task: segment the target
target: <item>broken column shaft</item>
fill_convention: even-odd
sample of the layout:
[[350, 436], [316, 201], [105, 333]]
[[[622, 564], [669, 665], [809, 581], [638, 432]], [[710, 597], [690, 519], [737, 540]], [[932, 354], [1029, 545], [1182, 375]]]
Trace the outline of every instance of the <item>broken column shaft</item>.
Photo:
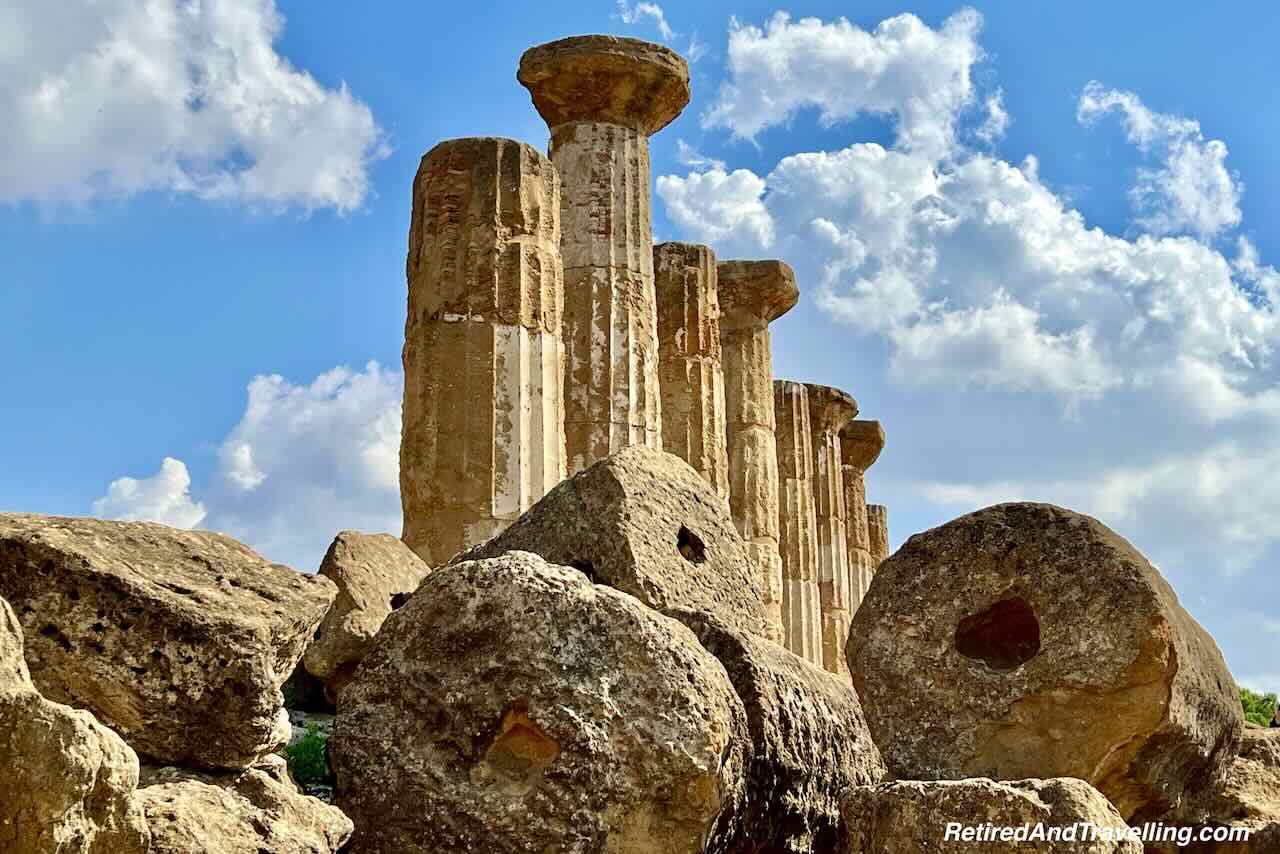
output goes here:
[[405, 542], [430, 565], [440, 565], [458, 551], [494, 536], [566, 476], [563, 425], [561, 314], [563, 298], [559, 221], [559, 179], [550, 161], [530, 146], [507, 139], [471, 138], [442, 142], [425, 155], [415, 179], [407, 265], [409, 298], [403, 358], [405, 378], [400, 472]]
[[841, 458], [840, 430], [858, 414], [858, 406], [853, 397], [841, 390], [822, 385], [806, 384], [814, 458], [813, 484], [818, 542], [818, 574], [822, 616], [822, 665], [832, 673], [848, 673], [843, 652], [853, 612], [853, 582], [848, 559], [846, 530], [847, 520]]
[[850, 613], [855, 613], [870, 584], [874, 568], [871, 552], [871, 542], [866, 499], [865, 473], [878, 458], [884, 446], [885, 434], [879, 422], [872, 420], [854, 420], [845, 425], [840, 436], [847, 523], [846, 527], [850, 570], [853, 577], [854, 590]]
[[721, 312], [720, 324], [724, 378], [731, 512], [761, 580], [767, 637], [782, 644], [785, 640], [783, 613], [783, 571], [780, 551], [779, 482], [771, 345], [769, 323], [795, 306], [799, 294], [791, 267], [779, 261], [728, 261], [717, 263], [717, 291]]
[[783, 574], [782, 603], [785, 646], [796, 654], [819, 666], [823, 665], [821, 603], [818, 570], [818, 538], [814, 489], [814, 454], [808, 396], [805, 384], [780, 380], [774, 382], [774, 393], [780, 502], [780, 548]]
[[564, 317], [566, 409], [566, 447], [570, 475], [621, 448], [634, 445], [662, 448], [661, 404], [658, 383], [658, 340], [653, 271], [650, 196], [649, 136], [673, 121], [690, 98], [688, 64], [668, 48], [636, 40], [607, 36], [584, 36], [564, 39], [530, 49], [521, 58], [518, 75], [551, 132], [550, 155], [562, 178], [561, 221], [565, 287]]
[[867, 505], [871, 552], [871, 571], [873, 575], [881, 563], [888, 558], [888, 540], [887, 509], [886, 505], [869, 504]]
[[717, 295], [717, 273], [715, 255], [708, 246], [670, 242], [653, 247], [659, 342], [659, 385], [661, 392], [663, 449], [684, 459], [707, 480], [721, 497], [729, 499], [724, 382], [721, 359], [720, 312]]

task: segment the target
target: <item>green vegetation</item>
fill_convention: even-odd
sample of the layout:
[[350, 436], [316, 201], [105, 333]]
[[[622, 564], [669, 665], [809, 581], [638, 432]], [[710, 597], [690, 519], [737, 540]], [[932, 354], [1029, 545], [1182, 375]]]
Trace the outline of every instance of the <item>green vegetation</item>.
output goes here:
[[327, 740], [315, 723], [308, 723], [304, 737], [286, 749], [289, 767], [296, 783], [300, 785], [321, 784], [332, 785], [333, 779], [327, 756]]
[[1262, 695], [1243, 688], [1239, 690], [1246, 719], [1257, 724], [1265, 726], [1269, 725], [1273, 718], [1277, 705], [1277, 695], [1273, 693]]

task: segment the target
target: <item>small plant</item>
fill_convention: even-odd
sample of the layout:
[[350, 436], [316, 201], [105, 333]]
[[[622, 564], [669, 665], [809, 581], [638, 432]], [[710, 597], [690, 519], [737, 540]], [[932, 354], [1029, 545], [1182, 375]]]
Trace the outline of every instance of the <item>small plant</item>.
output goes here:
[[290, 770], [297, 784], [301, 785], [324, 784], [332, 784], [333, 778], [328, 762], [327, 751], [327, 740], [316, 723], [309, 723], [302, 738], [286, 750]]
[[1243, 688], [1239, 691], [1246, 719], [1254, 723], [1268, 727], [1276, 713], [1277, 703], [1277, 695], [1273, 693], [1261, 694]]

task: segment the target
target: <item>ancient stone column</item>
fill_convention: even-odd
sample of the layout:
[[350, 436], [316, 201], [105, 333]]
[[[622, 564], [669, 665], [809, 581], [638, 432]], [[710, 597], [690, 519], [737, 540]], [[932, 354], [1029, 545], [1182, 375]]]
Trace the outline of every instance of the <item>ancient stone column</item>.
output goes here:
[[561, 220], [565, 286], [563, 332], [565, 344], [566, 442], [570, 475], [621, 448], [634, 445], [662, 448], [661, 407], [658, 383], [658, 340], [653, 272], [650, 196], [649, 136], [670, 123], [690, 100], [688, 64], [668, 48], [636, 40], [607, 36], [584, 36], [560, 40], [530, 49], [521, 58], [518, 75], [551, 132], [550, 155], [562, 178]]
[[815, 458], [807, 390], [804, 384], [780, 380], [774, 382], [774, 396], [780, 501], [780, 547], [783, 574], [782, 601], [785, 646], [796, 654], [819, 666], [823, 666], [821, 600], [818, 561], [818, 539], [814, 485]]
[[832, 673], [848, 673], [843, 652], [854, 607], [854, 587], [848, 559], [846, 530], [847, 518], [842, 473], [840, 430], [858, 414], [858, 406], [853, 397], [841, 389], [806, 383], [814, 457], [813, 485], [818, 543], [818, 572], [822, 617], [822, 666]]
[[888, 542], [887, 509], [886, 505], [871, 504], [867, 506], [870, 541], [871, 563], [871, 571], [873, 575], [881, 563], [888, 558]]
[[840, 434], [842, 464], [847, 523], [846, 528], [849, 566], [853, 580], [853, 599], [850, 611], [855, 613], [870, 584], [873, 568], [865, 484], [865, 472], [878, 458], [884, 446], [885, 434], [879, 422], [872, 420], [854, 420], [845, 425]]
[[704, 477], [721, 497], [729, 499], [724, 380], [721, 362], [720, 311], [717, 295], [717, 266], [713, 251], [707, 246], [669, 241], [654, 247], [653, 258], [657, 304], [659, 351], [658, 371], [661, 396], [663, 450], [680, 456]]
[[400, 470], [405, 542], [430, 565], [440, 565], [458, 551], [496, 535], [565, 476], [561, 318], [563, 295], [559, 221], [559, 179], [550, 161], [531, 146], [506, 139], [470, 138], [442, 142], [424, 156], [415, 180], [407, 266], [409, 301], [403, 357], [405, 380]]
[[717, 290], [721, 311], [722, 358], [724, 374], [728, 457], [730, 461], [730, 504], [734, 520], [761, 578], [767, 637], [780, 643], [784, 642], [782, 558], [779, 549], [780, 534], [778, 456], [775, 432], [774, 388], [769, 323], [795, 306], [799, 294], [792, 269], [781, 261], [730, 261], [717, 263]]

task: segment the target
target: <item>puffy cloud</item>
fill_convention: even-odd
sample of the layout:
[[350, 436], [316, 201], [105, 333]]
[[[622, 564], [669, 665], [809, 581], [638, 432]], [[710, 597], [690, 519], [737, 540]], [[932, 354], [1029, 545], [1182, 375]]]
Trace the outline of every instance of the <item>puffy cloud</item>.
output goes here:
[[7, 117], [5, 134], [0, 134], [0, 200], [83, 203], [101, 196], [120, 196], [155, 190], [275, 207], [332, 208], [346, 212], [361, 206], [369, 191], [369, 163], [386, 153], [383, 135], [369, 109], [343, 86], [327, 88], [280, 56], [273, 46], [284, 25], [273, 0], [72, 0], [54, 4], [33, 0], [8, 2], [0, 44], [0, 111]]
[[1004, 105], [1002, 90], [997, 90], [986, 98], [984, 104], [987, 116], [983, 123], [975, 131], [975, 137], [992, 146], [1004, 136], [1011, 122], [1011, 118]]
[[983, 56], [976, 39], [983, 23], [980, 14], [967, 8], [951, 16], [937, 31], [927, 27], [916, 15], [904, 14], [885, 20], [869, 33], [843, 18], [827, 23], [815, 18], [794, 19], [779, 11], [762, 28], [733, 21], [729, 34], [728, 62], [729, 78], [702, 119], [705, 127], [726, 127], [739, 137], [752, 138], [767, 127], [787, 123], [800, 109], [817, 108], [822, 122], [829, 125], [867, 113], [896, 116], [899, 148], [940, 157], [952, 148], [958, 116], [974, 99], [970, 68]]
[[677, 139], [676, 150], [676, 161], [682, 165], [697, 169], [715, 169], [723, 172], [727, 168], [724, 161], [707, 157], [692, 147], [682, 139]]
[[333, 536], [344, 528], [399, 533], [401, 522], [398, 472], [402, 387], [402, 377], [371, 362], [362, 372], [341, 367], [325, 373], [308, 384], [294, 384], [277, 375], [258, 376], [249, 383], [246, 411], [220, 445], [216, 475], [201, 489], [202, 503], [193, 503], [187, 492], [190, 483], [185, 464], [167, 458], [159, 476], [142, 481], [123, 478], [112, 483], [105, 497], [94, 503], [95, 514], [113, 518], [150, 518], [183, 528], [198, 524], [227, 533], [247, 543], [273, 559], [307, 570], [315, 568]]
[[1080, 123], [1091, 124], [1107, 113], [1119, 113], [1125, 124], [1127, 138], [1144, 152], [1161, 159], [1162, 165], [1155, 169], [1140, 169], [1130, 195], [1140, 215], [1136, 223], [1153, 234], [1168, 234], [1192, 232], [1208, 238], [1239, 224], [1241, 220], [1240, 199], [1244, 189], [1239, 176], [1226, 167], [1227, 147], [1221, 140], [1205, 140], [1197, 120], [1158, 113], [1148, 108], [1135, 93], [1104, 88], [1097, 80], [1085, 86], [1078, 103], [1077, 114]]
[[635, 24], [645, 17], [651, 18], [664, 39], [669, 40], [674, 37], [675, 33], [668, 23], [664, 11], [660, 5], [652, 2], [643, 2], [631, 3], [626, 0], [618, 0], [617, 4], [620, 16], [624, 23]]
[[150, 477], [141, 479], [122, 477], [112, 482], [108, 487], [107, 494], [93, 503], [93, 512], [96, 516], [127, 521], [148, 521], [179, 528], [193, 528], [207, 516], [204, 504], [193, 501], [189, 491], [191, 480], [186, 464], [177, 459], [165, 457], [158, 473]]
[[767, 247], [773, 242], [773, 224], [761, 198], [765, 188], [765, 181], [749, 170], [741, 169], [728, 173], [714, 165], [708, 171], [691, 173], [686, 177], [668, 175], [657, 178], [657, 191], [665, 203], [667, 214], [674, 224], [705, 242], [740, 241]]

